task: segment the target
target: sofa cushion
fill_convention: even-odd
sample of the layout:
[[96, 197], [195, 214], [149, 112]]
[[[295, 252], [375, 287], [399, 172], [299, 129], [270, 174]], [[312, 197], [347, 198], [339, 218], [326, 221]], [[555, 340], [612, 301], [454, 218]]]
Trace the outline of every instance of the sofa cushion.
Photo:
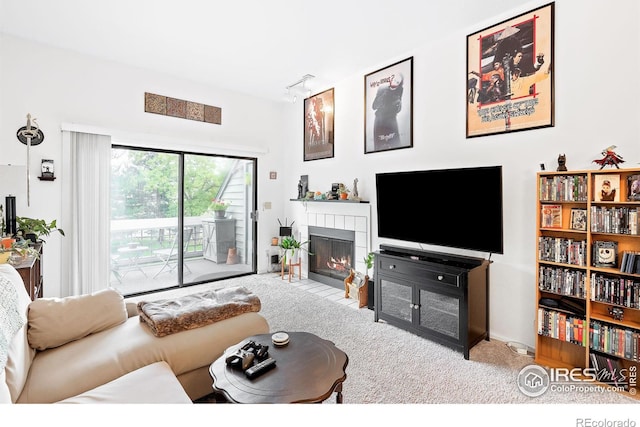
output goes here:
[[108, 383], [83, 393], [61, 401], [59, 403], [91, 404], [110, 403], [134, 403], [138, 404], [161, 403], [192, 403], [171, 369], [166, 362], [158, 362], [143, 367], [118, 378]]
[[199, 328], [172, 334], [161, 338], [155, 337], [147, 326], [134, 317], [119, 325], [58, 347], [38, 352], [33, 362], [28, 380], [16, 403], [51, 403], [85, 392], [144, 366], [160, 361], [166, 361], [181, 382], [181, 375], [200, 369], [203, 373], [196, 379], [190, 376], [189, 383], [183, 383], [183, 387], [192, 400], [204, 395], [199, 392], [206, 387], [211, 392], [212, 380], [207, 370], [210, 364], [223, 353], [225, 349], [252, 335], [270, 332], [268, 322], [258, 313], [247, 313]]
[[40, 350], [57, 347], [72, 341], [77, 340], [93, 333], [99, 332], [125, 322], [128, 316], [123, 296], [113, 289], [106, 289], [89, 294], [60, 298], [43, 298], [35, 300], [29, 305], [28, 316], [28, 337], [31, 347]]

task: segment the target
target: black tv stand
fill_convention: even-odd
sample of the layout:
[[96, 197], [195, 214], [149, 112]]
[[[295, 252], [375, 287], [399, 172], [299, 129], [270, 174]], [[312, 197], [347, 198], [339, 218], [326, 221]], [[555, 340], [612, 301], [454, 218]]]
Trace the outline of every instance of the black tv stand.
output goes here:
[[465, 359], [469, 359], [469, 349], [482, 340], [489, 340], [489, 261], [485, 259], [381, 244], [380, 251], [375, 252], [375, 266], [374, 283], [375, 301], [374, 320], [386, 322], [462, 352]]

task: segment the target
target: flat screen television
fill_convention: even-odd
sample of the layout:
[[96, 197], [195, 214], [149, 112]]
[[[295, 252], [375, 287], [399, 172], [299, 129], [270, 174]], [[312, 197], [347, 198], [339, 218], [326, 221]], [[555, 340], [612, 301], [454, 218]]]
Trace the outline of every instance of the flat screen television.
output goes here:
[[501, 254], [503, 253], [503, 223], [502, 166], [465, 168], [381, 173], [376, 174], [376, 193], [378, 233], [379, 238], [386, 238], [418, 243]]

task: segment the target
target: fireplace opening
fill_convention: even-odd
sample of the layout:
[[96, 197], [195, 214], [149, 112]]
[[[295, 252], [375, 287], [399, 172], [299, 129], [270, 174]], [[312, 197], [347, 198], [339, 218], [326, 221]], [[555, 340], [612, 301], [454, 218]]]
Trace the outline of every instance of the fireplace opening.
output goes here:
[[320, 227], [309, 227], [309, 272], [308, 277], [313, 280], [344, 290], [344, 279], [349, 275], [350, 271], [354, 267], [355, 239], [355, 235], [354, 231], [335, 229]]

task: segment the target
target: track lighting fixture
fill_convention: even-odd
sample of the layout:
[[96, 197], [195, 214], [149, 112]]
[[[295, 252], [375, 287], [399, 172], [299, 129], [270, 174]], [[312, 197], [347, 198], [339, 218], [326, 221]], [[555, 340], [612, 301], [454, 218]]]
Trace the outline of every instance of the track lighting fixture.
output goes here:
[[305, 74], [301, 79], [296, 82], [285, 87], [287, 92], [285, 98], [286, 101], [293, 103], [297, 102], [298, 95], [304, 96], [305, 98], [311, 96], [311, 90], [306, 86], [306, 82], [310, 79], [314, 78], [315, 76], [309, 74]]

